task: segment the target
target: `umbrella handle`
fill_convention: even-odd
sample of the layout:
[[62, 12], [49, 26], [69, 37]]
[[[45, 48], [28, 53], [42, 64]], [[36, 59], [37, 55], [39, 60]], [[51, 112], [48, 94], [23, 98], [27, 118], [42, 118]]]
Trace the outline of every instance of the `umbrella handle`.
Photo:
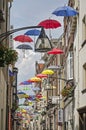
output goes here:
[[23, 58], [25, 58], [25, 49], [22, 49], [23, 54]]

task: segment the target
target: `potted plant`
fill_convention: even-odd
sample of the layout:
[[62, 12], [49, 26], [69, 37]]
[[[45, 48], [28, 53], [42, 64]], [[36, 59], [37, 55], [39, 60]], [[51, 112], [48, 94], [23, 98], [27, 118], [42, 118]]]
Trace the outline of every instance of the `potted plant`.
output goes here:
[[2, 45], [0, 45], [0, 67], [4, 67], [5, 65], [12, 64], [16, 62], [18, 58], [18, 54], [17, 51], [10, 48], [8, 48]]
[[12, 64], [16, 62], [18, 58], [18, 54], [16, 50], [12, 50], [11, 48], [8, 48], [6, 52], [5, 58], [7, 66], [8, 64]]
[[72, 93], [73, 87], [69, 86], [67, 86], [63, 88], [61, 92], [61, 93], [63, 97], [67, 96]]
[[68, 95], [70, 90], [66, 88], [63, 88], [61, 92], [61, 95], [64, 97]]

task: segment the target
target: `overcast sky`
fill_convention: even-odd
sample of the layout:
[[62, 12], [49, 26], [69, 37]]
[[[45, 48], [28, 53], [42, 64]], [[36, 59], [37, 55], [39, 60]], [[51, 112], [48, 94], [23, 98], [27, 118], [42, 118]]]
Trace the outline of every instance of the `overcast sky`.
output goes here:
[[[46, 19], [50, 18], [60, 21], [62, 25], [63, 26], [63, 21], [62, 17], [58, 17], [54, 15], [52, 15], [52, 12], [57, 8], [63, 6], [67, 4], [67, 0], [13, 0], [12, 6], [11, 9], [11, 25], [13, 25], [15, 29], [16, 28], [27, 26], [31, 26], [38, 25], [38, 23]], [[33, 51], [26, 51], [25, 56], [25, 58], [23, 58], [23, 54], [22, 50], [17, 50], [19, 54], [19, 58], [17, 63], [16, 66], [17, 66], [19, 70], [18, 77], [18, 83], [22, 81], [24, 81], [34, 76], [35, 74], [35, 61], [40, 61], [40, 53], [36, 53]], [[59, 28], [51, 30], [51, 34], [53, 38], [57, 38], [61, 35], [63, 31], [63, 27], [62, 27]], [[21, 31], [14, 34], [14, 36], [22, 34], [25, 34], [23, 33], [27, 31], [25, 30], [26, 31]], [[14, 41], [14, 45], [16, 46], [20, 44], [20, 43]], [[34, 43], [27, 43], [33, 47], [34, 45]], [[47, 33], [49, 36], [48, 31], [50, 30], [47, 30]]]

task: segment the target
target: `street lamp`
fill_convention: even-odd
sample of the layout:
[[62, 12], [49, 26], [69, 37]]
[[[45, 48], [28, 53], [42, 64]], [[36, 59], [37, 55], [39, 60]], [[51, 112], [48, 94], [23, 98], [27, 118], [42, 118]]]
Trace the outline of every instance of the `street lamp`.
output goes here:
[[52, 47], [52, 45], [49, 39], [45, 33], [44, 29], [42, 27], [41, 32], [36, 42], [35, 47], [35, 51], [38, 52], [44, 52], [49, 51]]

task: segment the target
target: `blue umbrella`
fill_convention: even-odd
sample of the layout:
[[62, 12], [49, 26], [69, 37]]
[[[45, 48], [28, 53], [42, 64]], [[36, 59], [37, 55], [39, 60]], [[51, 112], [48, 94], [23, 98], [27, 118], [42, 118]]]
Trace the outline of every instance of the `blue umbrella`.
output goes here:
[[40, 34], [40, 30], [35, 29], [31, 29], [33, 30], [30, 30], [25, 33], [24, 34], [24, 35], [28, 35], [37, 36]]
[[21, 91], [21, 92], [16, 93], [18, 94], [27, 94], [25, 93]]
[[78, 14], [78, 12], [76, 10], [69, 6], [65, 6], [58, 8], [54, 11], [51, 13], [57, 16], [66, 16], [64, 17], [68, 16], [66, 17], [70, 16], [74, 16]]

